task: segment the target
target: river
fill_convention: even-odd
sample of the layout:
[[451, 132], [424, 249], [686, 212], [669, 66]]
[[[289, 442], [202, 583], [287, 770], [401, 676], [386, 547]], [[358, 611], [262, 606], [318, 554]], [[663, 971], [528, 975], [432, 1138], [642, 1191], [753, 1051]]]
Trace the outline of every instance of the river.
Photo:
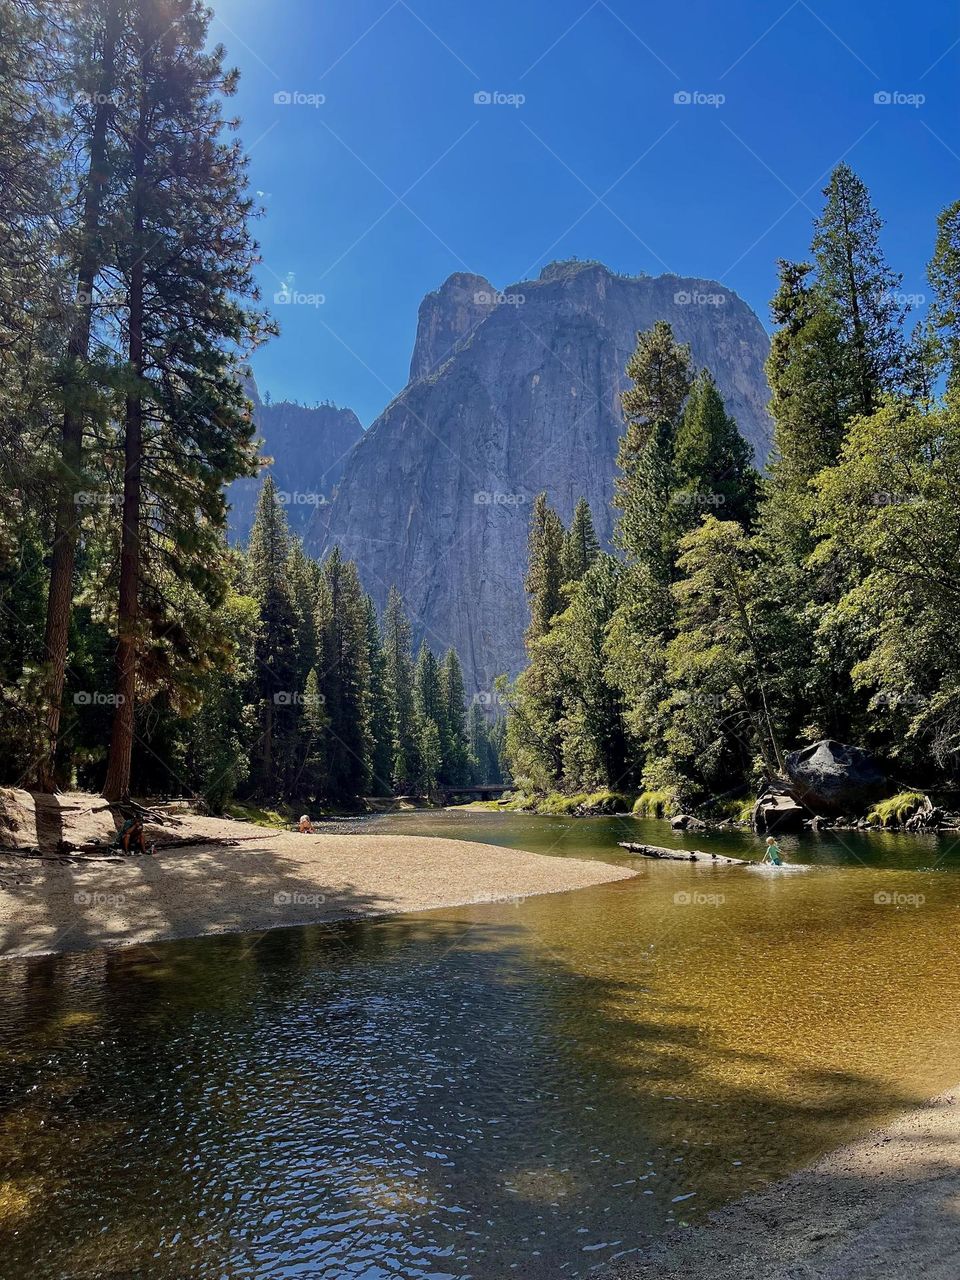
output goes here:
[[0, 966], [0, 1275], [35, 1280], [230, 1280], [290, 1277], [426, 1280], [580, 1277], [661, 1232], [760, 1186], [960, 1080], [960, 968], [957, 964], [960, 849], [955, 838], [845, 833], [783, 838], [784, 855], [810, 869], [786, 875], [635, 859], [615, 846], [621, 838], [758, 856], [758, 840], [738, 831], [686, 839], [652, 820], [544, 818], [463, 810], [376, 818], [362, 829], [473, 839], [562, 856], [610, 858], [637, 867], [638, 877], [582, 891], [382, 919], [9, 962]]

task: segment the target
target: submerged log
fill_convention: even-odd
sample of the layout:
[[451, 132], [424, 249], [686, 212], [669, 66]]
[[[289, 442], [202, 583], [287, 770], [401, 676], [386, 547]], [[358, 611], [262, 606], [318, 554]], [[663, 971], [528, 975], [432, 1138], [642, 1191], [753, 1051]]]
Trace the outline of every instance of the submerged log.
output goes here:
[[688, 851], [628, 842], [618, 842], [619, 847], [652, 859], [661, 860], [708, 863], [712, 865], [720, 865], [739, 866], [750, 865], [750, 861], [745, 859], [737, 859], [713, 853], [696, 850]]

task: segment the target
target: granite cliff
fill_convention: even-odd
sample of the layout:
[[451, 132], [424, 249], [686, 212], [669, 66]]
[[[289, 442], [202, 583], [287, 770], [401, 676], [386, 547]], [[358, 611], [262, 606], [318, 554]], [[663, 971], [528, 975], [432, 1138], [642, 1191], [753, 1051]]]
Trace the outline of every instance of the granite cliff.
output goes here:
[[[291, 530], [301, 537], [312, 522], [318, 508], [331, 500], [343, 474], [346, 456], [363, 435], [362, 426], [352, 410], [331, 405], [304, 406], [290, 401], [262, 402], [255, 382], [251, 377], [246, 384], [247, 394], [253, 405], [255, 423], [261, 440], [260, 457], [274, 459], [265, 469], [272, 474], [285, 505]], [[231, 542], [243, 542], [249, 535], [262, 478], [236, 480], [226, 491], [229, 504], [228, 536]]]
[[528, 619], [523, 583], [530, 504], [542, 489], [567, 521], [581, 493], [591, 504], [599, 535], [606, 543], [612, 534], [612, 483], [622, 420], [619, 396], [637, 333], [662, 318], [670, 321], [679, 340], [690, 343], [696, 364], [711, 368], [728, 407], [762, 463], [769, 447], [768, 392], [763, 371], [769, 341], [756, 315], [741, 299], [716, 282], [672, 276], [620, 277], [598, 263], [553, 263], [534, 281], [523, 281], [499, 291], [483, 277], [457, 273], [421, 304], [410, 382], [350, 451], [334, 503], [317, 509], [306, 535], [307, 550], [323, 555], [336, 544], [358, 563], [367, 589], [381, 605], [392, 582], [405, 598], [417, 635], [439, 651], [452, 644], [460, 651], [470, 688], [488, 691], [498, 672], [515, 673], [523, 664], [522, 634]]

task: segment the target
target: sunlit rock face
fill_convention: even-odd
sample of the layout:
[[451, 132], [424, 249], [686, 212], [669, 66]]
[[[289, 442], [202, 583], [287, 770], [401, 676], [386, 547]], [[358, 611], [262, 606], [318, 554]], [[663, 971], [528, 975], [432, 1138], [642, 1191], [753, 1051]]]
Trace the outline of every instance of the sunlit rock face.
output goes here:
[[624, 369], [639, 332], [666, 318], [680, 341], [690, 343], [695, 364], [710, 368], [731, 412], [762, 463], [769, 448], [768, 390], [763, 370], [769, 339], [755, 314], [743, 301], [716, 282], [691, 278], [618, 276], [599, 263], [553, 263], [539, 277], [497, 290], [482, 277], [459, 273], [423, 300], [410, 382], [350, 452], [334, 503], [317, 511], [307, 533], [308, 550], [322, 554], [336, 544], [358, 561], [366, 588], [381, 605], [392, 582], [402, 591], [419, 639], [439, 651], [452, 644], [460, 651], [471, 690], [490, 690], [495, 675], [521, 669], [527, 610], [523, 589], [529, 514], [534, 496], [543, 489], [566, 521], [581, 494], [590, 501], [600, 538], [609, 543], [613, 522], [611, 503], [617, 444], [623, 428], [619, 397], [626, 384]]

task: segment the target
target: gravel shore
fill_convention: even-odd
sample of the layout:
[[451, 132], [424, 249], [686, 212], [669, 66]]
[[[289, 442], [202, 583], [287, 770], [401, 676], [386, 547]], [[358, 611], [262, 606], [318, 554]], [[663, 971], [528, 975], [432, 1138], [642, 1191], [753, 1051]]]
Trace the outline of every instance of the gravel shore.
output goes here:
[[714, 1213], [703, 1226], [676, 1230], [647, 1251], [629, 1257], [604, 1274], [603, 1280], [870, 1280], [957, 1280], [960, 1270], [960, 1089], [943, 1095], [757, 1194]]

